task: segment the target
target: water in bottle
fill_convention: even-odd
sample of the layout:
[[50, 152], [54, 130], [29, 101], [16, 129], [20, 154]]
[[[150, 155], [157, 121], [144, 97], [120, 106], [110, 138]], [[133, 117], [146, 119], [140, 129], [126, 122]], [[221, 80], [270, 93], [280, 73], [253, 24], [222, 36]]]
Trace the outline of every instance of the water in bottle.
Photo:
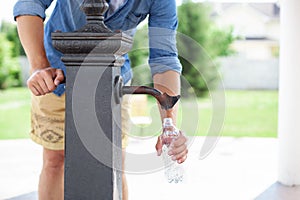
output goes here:
[[164, 144], [162, 150], [163, 157], [165, 168], [165, 175], [169, 183], [179, 183], [183, 181], [183, 168], [181, 164], [178, 164], [176, 160], [174, 161], [172, 160], [172, 156], [168, 156], [168, 152], [171, 148], [171, 143], [180, 135], [179, 131], [175, 126], [172, 121], [172, 118], [165, 118], [163, 122], [163, 132], [162, 137]]

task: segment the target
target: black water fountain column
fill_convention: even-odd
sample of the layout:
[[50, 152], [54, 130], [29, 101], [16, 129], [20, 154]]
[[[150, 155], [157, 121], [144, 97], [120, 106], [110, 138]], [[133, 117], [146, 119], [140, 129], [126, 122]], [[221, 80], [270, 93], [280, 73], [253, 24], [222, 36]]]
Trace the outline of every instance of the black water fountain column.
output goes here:
[[[119, 96], [115, 94], [115, 87], [121, 85], [120, 78], [120, 68], [123, 64], [124, 60], [122, 55], [130, 50], [132, 43], [132, 39], [123, 33], [116, 33], [109, 30], [103, 23], [103, 15], [109, 7], [105, 0], [85, 0], [82, 5], [82, 9], [85, 13], [87, 18], [87, 24], [77, 31], [64, 33], [60, 32], [51, 33], [54, 47], [63, 54], [62, 60], [66, 67], [66, 111], [65, 144], [65, 185], [64, 200], [106, 200], [121, 199], [121, 173], [120, 171], [122, 162], [121, 141], [121, 109]], [[117, 85], [115, 81], [119, 81]]]

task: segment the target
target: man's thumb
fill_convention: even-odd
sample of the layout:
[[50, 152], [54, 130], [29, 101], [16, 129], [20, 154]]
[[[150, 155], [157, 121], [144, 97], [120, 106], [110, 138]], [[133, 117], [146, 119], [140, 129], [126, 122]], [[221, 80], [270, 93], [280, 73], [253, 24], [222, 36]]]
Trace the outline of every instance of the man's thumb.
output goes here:
[[63, 73], [62, 70], [58, 69], [57, 69], [55, 73], [54, 85], [55, 84], [57, 86], [62, 82], [64, 81], [64, 77], [65, 78]]

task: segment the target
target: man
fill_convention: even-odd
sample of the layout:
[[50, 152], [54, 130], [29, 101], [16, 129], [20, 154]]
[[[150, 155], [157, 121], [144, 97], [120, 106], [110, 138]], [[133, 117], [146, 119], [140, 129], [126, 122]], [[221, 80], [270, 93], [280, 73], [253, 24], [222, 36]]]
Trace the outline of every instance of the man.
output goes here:
[[[63, 32], [71, 32], [80, 28], [86, 23], [85, 15], [79, 8], [83, 0], [58, 0], [50, 18], [44, 29], [45, 10], [50, 6], [53, 0], [19, 0], [14, 7], [14, 16], [17, 22], [19, 36], [31, 66], [31, 75], [27, 82], [28, 86], [32, 93], [32, 125], [31, 138], [36, 142], [44, 147], [43, 152], [43, 166], [40, 177], [39, 186], [39, 199], [44, 200], [52, 199], [57, 200], [63, 199], [64, 136], [64, 85], [60, 84], [64, 79], [64, 75], [65, 67], [60, 59], [61, 54], [53, 48], [50, 36], [52, 32], [59, 30]], [[175, 37], [175, 31], [177, 27], [177, 20], [175, 0], [111, 0], [109, 3], [110, 7], [105, 16], [105, 23], [110, 29], [115, 30], [129, 31], [129, 33], [134, 33], [133, 29], [148, 16], [150, 53], [149, 60], [154, 83], [154, 87], [171, 95], [178, 95], [180, 92], [180, 80], [181, 66], [177, 57]], [[186, 137], [182, 135], [173, 143], [172, 156], [180, 163], [185, 161], [187, 154]], [[129, 60], [127, 55], [125, 55], [126, 61], [121, 70], [124, 82], [128, 83], [132, 76]], [[176, 120], [177, 106], [168, 112], [161, 110], [161, 119], [172, 116], [174, 122]], [[126, 145], [126, 136], [128, 132], [128, 123], [122, 123], [123, 147], [124, 149]], [[125, 99], [122, 111], [122, 120], [129, 120], [128, 111]], [[123, 199], [127, 200], [127, 187], [125, 177], [123, 174]], [[162, 142], [159, 136], [156, 147], [159, 156], [161, 154]]]

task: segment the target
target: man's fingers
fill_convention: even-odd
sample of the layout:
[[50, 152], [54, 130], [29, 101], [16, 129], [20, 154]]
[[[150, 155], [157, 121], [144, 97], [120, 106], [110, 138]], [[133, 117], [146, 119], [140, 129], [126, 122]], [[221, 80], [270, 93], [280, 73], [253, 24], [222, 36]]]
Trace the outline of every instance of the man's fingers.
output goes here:
[[169, 153], [169, 155], [172, 155], [172, 159], [175, 160], [177, 160], [178, 163], [181, 163], [185, 161], [186, 160], [188, 151], [186, 143], [187, 141], [187, 139], [183, 133], [183, 132], [180, 131], [180, 135], [179, 136], [171, 145], [172, 147]]
[[177, 160], [178, 163], [181, 163], [185, 161], [187, 157], [188, 149], [185, 149], [184, 151], [176, 155], [174, 155], [172, 156], [172, 160], [175, 160], [173, 161]]
[[[37, 96], [44, 95], [45, 94], [43, 90], [39, 85], [40, 84], [35, 83], [33, 84], [29, 87], [33, 94], [35, 94]], [[37, 95], [36, 93], [37, 91]]]
[[33, 85], [30, 89], [32, 93], [36, 96], [40, 96], [41, 95], [39, 91], [38, 91]]
[[53, 77], [50, 73], [48, 77], [47, 75], [44, 79], [44, 81], [47, 87], [49, 92], [51, 92], [55, 90], [56, 86], [54, 83], [53, 78]]
[[186, 143], [187, 142], [187, 138], [184, 136], [183, 132], [180, 131], [180, 135], [178, 137], [173, 143], [174, 144], [172, 144], [175, 148], [180, 146]]
[[56, 69], [55, 74], [54, 84], [57, 86], [62, 82], [63, 82], [65, 77], [64, 76], [63, 71], [60, 69]]
[[34, 75], [30, 75], [32, 76], [27, 80], [27, 85], [28, 87], [34, 95], [38, 96], [42, 94], [43, 92], [39, 86], [36, 82], [35, 77], [34, 79]]
[[161, 136], [159, 136], [155, 147], [157, 152], [157, 155], [160, 156], [162, 152], [162, 148], [163, 144], [162, 145], [162, 140]]
[[52, 75], [51, 71], [47, 70], [39, 70], [32, 74], [28, 81], [30, 87], [30, 84], [34, 85], [36, 89], [40, 92], [41, 92], [40, 89], [44, 92], [40, 93], [43, 95], [48, 93], [50, 92], [52, 88], [51, 87]]
[[40, 87], [42, 90], [44, 94], [42, 95], [49, 93], [50, 92], [46, 84], [45, 79], [41, 79], [37, 81], [37, 83]]
[[174, 145], [168, 153], [170, 155], [175, 155], [179, 154], [187, 149], [187, 148], [186, 144], [182, 144], [182, 145], [178, 147], [174, 147]]
[[187, 154], [181, 158], [176, 161], [180, 164], [184, 162], [185, 162], [185, 161], [187, 158]]

